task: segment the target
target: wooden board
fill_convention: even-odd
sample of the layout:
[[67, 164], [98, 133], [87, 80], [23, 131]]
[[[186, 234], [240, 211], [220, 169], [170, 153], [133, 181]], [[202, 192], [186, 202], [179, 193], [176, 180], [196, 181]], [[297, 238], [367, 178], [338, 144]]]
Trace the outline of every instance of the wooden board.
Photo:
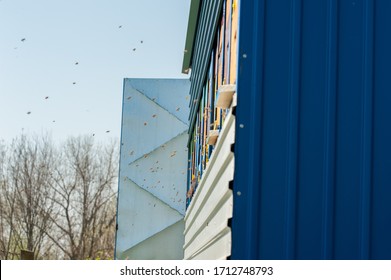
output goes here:
[[232, 15], [232, 0], [226, 0], [225, 24], [225, 38], [224, 42], [225, 46], [224, 59], [224, 75], [223, 84], [229, 84], [230, 82], [230, 57], [231, 41], [232, 35], [231, 37], [232, 23], [231, 19]]
[[238, 2], [237, 0], [233, 0], [232, 11], [232, 19], [231, 36], [230, 63], [230, 83], [232, 84], [236, 84], [237, 70], [237, 49], [238, 21]]
[[218, 98], [216, 103], [216, 107], [220, 108], [225, 109], [229, 108], [232, 102], [232, 97], [236, 90], [236, 85], [222, 85], [218, 90]]
[[207, 141], [208, 145], [215, 145], [216, 141], [217, 143], [218, 134], [219, 136], [219, 131], [217, 130], [210, 130], [209, 132], [208, 139]]

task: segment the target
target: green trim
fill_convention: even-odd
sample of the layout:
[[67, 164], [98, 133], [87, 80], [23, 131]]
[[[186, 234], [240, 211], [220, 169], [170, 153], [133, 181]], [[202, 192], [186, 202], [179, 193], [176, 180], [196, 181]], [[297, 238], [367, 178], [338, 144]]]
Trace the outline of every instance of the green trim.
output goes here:
[[189, 15], [188, 25], [184, 52], [182, 69], [182, 73], [187, 74], [189, 71], [191, 64], [193, 50], [194, 42], [197, 26], [198, 17], [200, 6], [200, 0], [191, 0]]

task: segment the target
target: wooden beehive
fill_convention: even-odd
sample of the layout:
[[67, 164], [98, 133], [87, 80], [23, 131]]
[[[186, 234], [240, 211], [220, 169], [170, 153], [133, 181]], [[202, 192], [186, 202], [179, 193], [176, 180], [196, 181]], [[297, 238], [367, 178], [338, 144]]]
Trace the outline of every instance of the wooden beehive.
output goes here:
[[235, 93], [236, 89], [236, 85], [232, 84], [234, 85], [221, 85], [218, 90], [218, 98], [216, 103], [216, 107], [223, 108], [221, 109], [226, 109], [230, 107], [232, 100], [233, 94]]
[[208, 135], [207, 142], [210, 145], [215, 145], [215, 144], [217, 141], [217, 139], [219, 135], [219, 131], [217, 130], [210, 130]]

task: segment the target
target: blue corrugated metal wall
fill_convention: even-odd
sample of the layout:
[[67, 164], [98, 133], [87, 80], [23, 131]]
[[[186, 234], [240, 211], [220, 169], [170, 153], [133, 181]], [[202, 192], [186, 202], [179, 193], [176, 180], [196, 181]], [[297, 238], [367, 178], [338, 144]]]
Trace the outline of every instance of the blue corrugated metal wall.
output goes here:
[[233, 238], [232, 259], [391, 259], [391, 15], [391, 0], [259, 0], [255, 1], [240, 1], [240, 18], [238, 80], [237, 130], [235, 150], [234, 213], [232, 222]]

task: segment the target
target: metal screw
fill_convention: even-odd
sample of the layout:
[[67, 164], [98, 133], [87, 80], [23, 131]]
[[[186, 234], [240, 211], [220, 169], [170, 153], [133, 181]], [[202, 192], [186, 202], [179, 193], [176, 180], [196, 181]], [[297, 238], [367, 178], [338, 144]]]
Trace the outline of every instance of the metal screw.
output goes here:
[[241, 192], [239, 190], [237, 193], [238, 196], [241, 196]]
[[243, 54], [243, 58], [247, 58], [247, 54]]
[[244, 124], [240, 124], [239, 126], [240, 128], [244, 128]]

